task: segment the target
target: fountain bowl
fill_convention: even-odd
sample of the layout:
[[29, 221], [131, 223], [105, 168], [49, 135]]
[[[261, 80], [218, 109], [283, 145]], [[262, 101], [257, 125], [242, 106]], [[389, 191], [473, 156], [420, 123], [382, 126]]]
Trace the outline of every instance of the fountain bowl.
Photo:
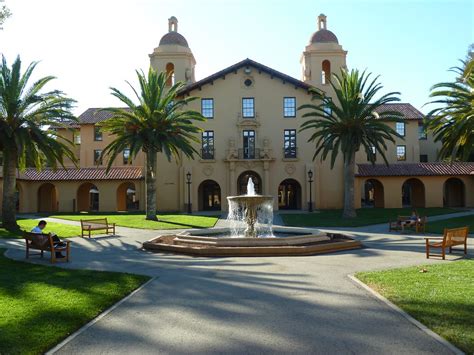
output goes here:
[[144, 243], [142, 248], [154, 252], [168, 252], [193, 256], [214, 257], [242, 256], [246, 257], [265, 256], [300, 256], [320, 254], [359, 248], [363, 245], [357, 240], [341, 234], [325, 233], [315, 229], [292, 227], [274, 226], [273, 230], [276, 236], [265, 238], [230, 237], [231, 233], [230, 228], [217, 228], [188, 230], [178, 234], [171, 234], [158, 236]]

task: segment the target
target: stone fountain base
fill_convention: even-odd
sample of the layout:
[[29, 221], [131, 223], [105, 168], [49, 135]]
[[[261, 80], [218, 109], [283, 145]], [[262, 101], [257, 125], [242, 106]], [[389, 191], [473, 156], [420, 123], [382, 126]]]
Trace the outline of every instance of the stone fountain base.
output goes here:
[[363, 247], [360, 242], [349, 237], [339, 234], [327, 234], [313, 229], [282, 227], [274, 227], [275, 235], [283, 234], [286, 236], [280, 237], [256, 238], [233, 238], [224, 236], [230, 231], [226, 228], [201, 230], [191, 230], [178, 234], [164, 235], [151, 239], [143, 244], [144, 249], [156, 252], [170, 252], [198, 256], [299, 256], [326, 253]]

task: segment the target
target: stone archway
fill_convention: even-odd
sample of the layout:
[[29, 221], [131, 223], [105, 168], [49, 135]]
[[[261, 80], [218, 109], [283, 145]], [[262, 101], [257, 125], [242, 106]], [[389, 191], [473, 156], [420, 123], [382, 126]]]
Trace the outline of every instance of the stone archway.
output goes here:
[[262, 180], [260, 176], [260, 175], [253, 171], [248, 170], [240, 174], [237, 180], [237, 189], [238, 195], [243, 195], [247, 194], [247, 186], [249, 178], [252, 178], [255, 188], [255, 192], [258, 194], [262, 194]]
[[132, 182], [125, 182], [120, 184], [117, 190], [117, 211], [135, 211], [139, 209], [139, 202], [137, 198], [136, 189], [136, 185]]
[[364, 184], [362, 202], [362, 206], [365, 207], [384, 208], [384, 188], [383, 183], [376, 179], [367, 179]]
[[99, 211], [99, 191], [97, 187], [93, 184], [89, 182], [83, 184], [78, 188], [77, 195], [77, 211]]
[[57, 190], [55, 186], [51, 183], [43, 183], [38, 189], [37, 196], [38, 194], [38, 212], [54, 212], [58, 210], [58, 203]]
[[411, 178], [406, 180], [402, 186], [402, 206], [406, 207], [421, 208], [425, 207], [425, 187], [422, 181], [416, 178]]
[[198, 209], [202, 211], [210, 211], [214, 210], [217, 211], [221, 210], [221, 190], [220, 186], [216, 181], [212, 180], [205, 180], [199, 185], [198, 190], [199, 199], [198, 204]]
[[301, 209], [301, 205], [302, 200], [301, 193], [301, 186], [297, 180], [291, 179], [284, 179], [280, 184], [278, 190], [278, 208], [282, 210], [292, 210]]
[[444, 207], [465, 207], [465, 188], [464, 184], [462, 180], [458, 178], [450, 178], [445, 181], [443, 188], [443, 203]]

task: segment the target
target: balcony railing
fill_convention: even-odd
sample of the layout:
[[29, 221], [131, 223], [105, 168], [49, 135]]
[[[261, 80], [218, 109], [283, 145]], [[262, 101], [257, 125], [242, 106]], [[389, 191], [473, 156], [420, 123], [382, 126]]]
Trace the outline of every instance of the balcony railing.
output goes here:
[[296, 159], [297, 157], [297, 147], [289, 147], [287, 148], [283, 148], [283, 155], [285, 159]]
[[255, 148], [251, 147], [253, 148], [242, 148], [238, 149], [238, 158], [241, 159], [260, 159], [260, 150], [259, 148]]
[[201, 158], [204, 160], [212, 160], [214, 159], [214, 155], [215, 151], [216, 150], [208, 148], [206, 149], [201, 149]]

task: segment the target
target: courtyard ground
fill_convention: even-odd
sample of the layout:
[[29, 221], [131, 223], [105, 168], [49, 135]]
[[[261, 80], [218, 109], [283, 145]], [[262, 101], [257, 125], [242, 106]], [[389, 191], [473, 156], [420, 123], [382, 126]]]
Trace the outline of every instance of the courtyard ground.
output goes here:
[[372, 272], [364, 272], [356, 274], [356, 277], [377, 291], [434, 331], [457, 346], [468, 354], [474, 354], [474, 259], [464, 260], [453, 263], [446, 263]]
[[101, 272], [82, 270], [65, 270], [60, 268], [29, 264], [8, 259], [3, 256], [4, 248], [0, 251], [0, 354], [37, 354], [46, 351], [78, 328], [135, 289], [149, 278], [144, 276], [119, 273]]
[[[191, 257], [161, 253], [155, 254], [140, 250], [141, 243], [164, 232], [118, 227], [117, 236], [101, 236], [90, 239], [75, 238], [72, 244], [72, 263], [60, 265], [66, 269], [79, 268], [128, 272], [158, 277], [99, 321], [59, 348], [58, 353], [184, 353], [195, 352], [212, 353], [386, 353], [447, 354], [451, 351], [355, 284], [346, 276], [351, 273], [424, 264], [433, 265], [439, 263], [448, 264], [461, 258], [460, 254], [449, 255], [446, 262], [435, 259], [426, 260], [424, 256], [424, 241], [422, 235], [403, 235], [387, 232], [385, 225], [362, 227], [344, 231], [362, 241], [366, 248], [330, 254], [304, 257], [210, 258]], [[2, 240], [0, 244], [10, 248], [6, 254], [13, 259], [24, 260], [23, 242], [15, 240]], [[469, 255], [473, 254], [473, 244], [469, 240]], [[33, 260], [38, 264], [45, 261]]]

